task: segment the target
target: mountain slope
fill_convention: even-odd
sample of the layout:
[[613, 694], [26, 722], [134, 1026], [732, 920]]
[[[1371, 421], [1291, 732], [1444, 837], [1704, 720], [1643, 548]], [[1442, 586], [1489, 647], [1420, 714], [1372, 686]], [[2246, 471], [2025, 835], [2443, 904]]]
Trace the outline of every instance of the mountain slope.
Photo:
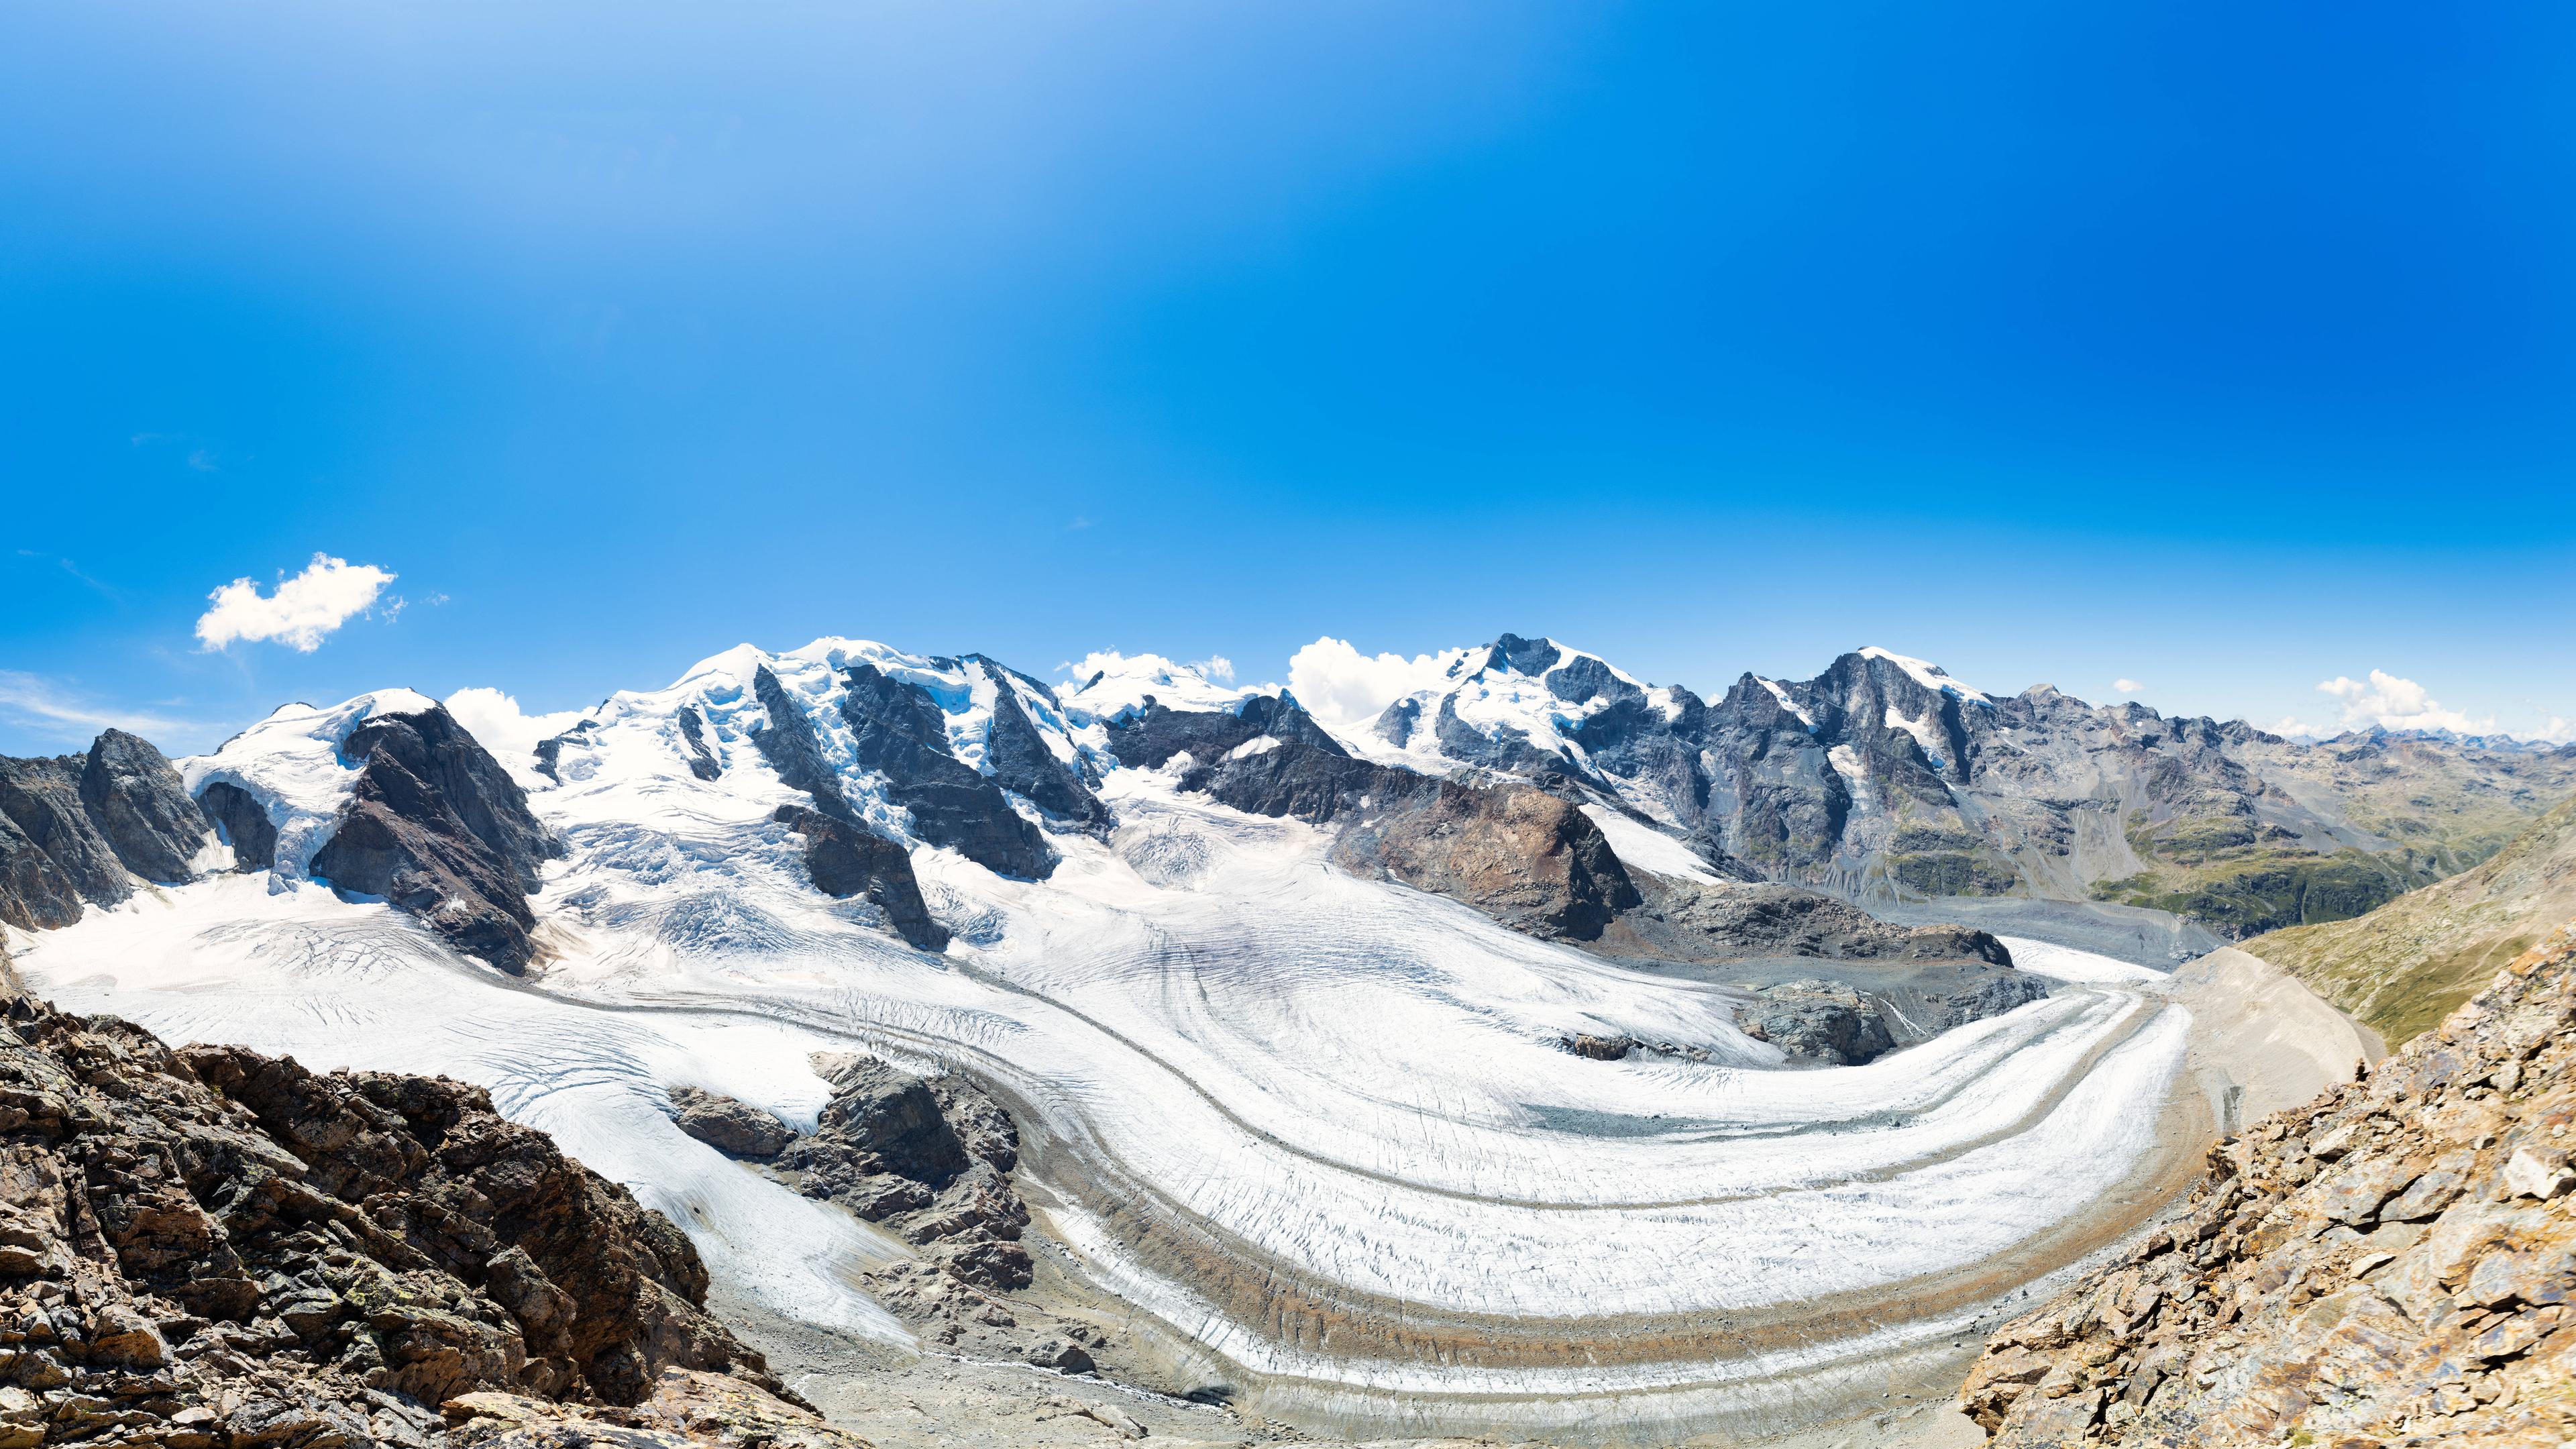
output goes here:
[[140, 883], [182, 884], [214, 864], [212, 823], [167, 759], [147, 741], [113, 728], [101, 734], [85, 756], [23, 759], [0, 757], [0, 922], [30, 930], [71, 924], [88, 905], [112, 906], [131, 898]]
[[2539, 1449], [2576, 1441], [2576, 1173], [2567, 1166], [2576, 1098], [2576, 933], [2562, 931], [2494, 976], [2480, 995], [2359, 1081], [2257, 1125], [2210, 1153], [2211, 1174], [2185, 1212], [2130, 1253], [1996, 1334], [1960, 1393], [1961, 1405], [1996, 1433], [1997, 1449], [2129, 1444], [2205, 1449], [2261, 1444], [2364, 1446], [2431, 1443]]
[[2396, 1044], [2438, 1022], [2509, 962], [2562, 922], [2576, 918], [2576, 798], [2547, 812], [2486, 861], [2458, 875], [2407, 894], [2355, 919], [2273, 932], [2248, 943], [2245, 949], [2292, 973]]

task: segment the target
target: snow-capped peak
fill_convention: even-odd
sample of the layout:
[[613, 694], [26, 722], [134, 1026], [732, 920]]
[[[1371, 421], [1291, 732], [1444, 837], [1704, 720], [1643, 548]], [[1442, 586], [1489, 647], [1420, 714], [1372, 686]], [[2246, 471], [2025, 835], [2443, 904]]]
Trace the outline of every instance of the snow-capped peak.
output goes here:
[[1856, 651], [1862, 658], [1884, 661], [1899, 668], [1917, 683], [1930, 690], [1980, 702], [1992, 703], [1992, 697], [1953, 678], [1938, 666], [1920, 659], [1898, 654], [1877, 646], [1866, 646]]
[[364, 693], [327, 708], [300, 703], [285, 705], [225, 742], [214, 753], [175, 761], [189, 794], [200, 797], [211, 784], [228, 784], [247, 793], [259, 806], [277, 832], [272, 888], [277, 890], [305, 877], [311, 858], [327, 842], [363, 762], [346, 760], [343, 742], [365, 722], [382, 715], [419, 713], [438, 707], [429, 697], [404, 687]]
[[1151, 653], [1128, 655], [1113, 651], [1096, 651], [1065, 667], [1071, 684], [1057, 692], [1069, 718], [1077, 725], [1114, 723], [1138, 711], [1149, 696], [1167, 708], [1186, 711], [1237, 711], [1248, 698], [1282, 693], [1278, 684], [1237, 687], [1210, 680], [1200, 668]]

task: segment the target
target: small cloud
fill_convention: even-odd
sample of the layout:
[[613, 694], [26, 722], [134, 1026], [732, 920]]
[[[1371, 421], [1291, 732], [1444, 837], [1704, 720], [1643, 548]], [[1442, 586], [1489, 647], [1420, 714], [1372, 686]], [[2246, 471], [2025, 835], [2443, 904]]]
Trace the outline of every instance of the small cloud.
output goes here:
[[2529, 737], [2534, 739], [2554, 744], [2576, 742], [2576, 722], [2553, 714], [2542, 729]]
[[534, 753], [540, 741], [566, 731], [582, 717], [579, 709], [535, 715], [526, 714], [514, 697], [496, 688], [470, 687], [455, 691], [442, 702], [452, 716], [498, 760], [524, 788], [537, 789], [553, 783], [534, 772]]
[[2446, 730], [2465, 735], [2493, 731], [2494, 719], [2478, 719], [2441, 705], [2418, 683], [2374, 668], [2364, 682], [2341, 676], [2319, 684], [2316, 689], [2340, 701], [2342, 726], [2348, 730], [2376, 725], [2391, 730]]
[[186, 466], [195, 471], [212, 473], [219, 471], [210, 450], [201, 447], [192, 450], [186, 461]]
[[2114, 690], [2123, 694], [2129, 694], [2136, 693], [2144, 687], [2140, 682], [2125, 677], [2113, 681]]
[[425, 601], [430, 607], [437, 607], [442, 606], [449, 601], [450, 596], [442, 592], [431, 594]]
[[1372, 719], [1397, 699], [1417, 691], [1444, 685], [1449, 666], [1472, 651], [1454, 650], [1408, 658], [1392, 653], [1365, 656], [1348, 642], [1326, 636], [1303, 647], [1289, 660], [1290, 687], [1299, 702], [1327, 724], [1348, 727]]
[[1235, 666], [1231, 660], [1221, 655], [1215, 655], [1206, 659], [1189, 662], [1189, 666], [1207, 679], [1231, 683], [1235, 676]]
[[403, 596], [396, 594], [387, 597], [381, 607], [381, 616], [386, 623], [391, 624], [397, 622], [400, 614], [408, 605], [409, 601]]
[[2322, 734], [2318, 729], [2295, 718], [2285, 716], [2266, 727], [2272, 733], [2295, 738], [2318, 738]]
[[195, 726], [151, 714], [121, 710], [91, 701], [54, 681], [23, 671], [0, 670], [0, 714], [28, 727], [59, 738], [83, 742], [103, 728], [119, 728], [141, 735], [167, 738], [174, 733], [194, 730]]
[[1076, 531], [1090, 529], [1094, 524], [1087, 516], [1077, 515], [1066, 525], [1067, 531]]
[[196, 622], [195, 633], [206, 649], [221, 650], [236, 640], [275, 641], [301, 652], [313, 652], [328, 635], [354, 616], [368, 609], [396, 574], [372, 565], [357, 565], [317, 552], [308, 566], [293, 578], [282, 578], [273, 593], [264, 596], [251, 578], [239, 578], [208, 595], [214, 605]]

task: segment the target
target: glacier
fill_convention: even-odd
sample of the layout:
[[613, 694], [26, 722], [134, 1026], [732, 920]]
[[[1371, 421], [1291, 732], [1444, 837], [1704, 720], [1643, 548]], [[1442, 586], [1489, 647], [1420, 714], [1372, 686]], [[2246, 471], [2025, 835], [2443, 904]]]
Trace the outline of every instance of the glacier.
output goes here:
[[[408, 690], [283, 711], [182, 767], [192, 790], [220, 779], [254, 795], [281, 832], [277, 870], [149, 891], [61, 930], [8, 937], [29, 982], [68, 1009], [121, 1014], [173, 1039], [235, 1040], [307, 1063], [456, 1075], [686, 1227], [721, 1283], [791, 1318], [908, 1345], [908, 1331], [853, 1286], [855, 1272], [908, 1247], [838, 1209], [809, 1201], [679, 1133], [663, 1106], [674, 1083], [720, 1091], [809, 1126], [829, 1093], [810, 1057], [854, 1048], [987, 1083], [1021, 1118], [1041, 1223], [1090, 1281], [1134, 1306], [1183, 1374], [1278, 1417], [1334, 1427], [1575, 1432], [1615, 1403], [1622, 1422], [1705, 1429], [1843, 1412], [1892, 1356], [1938, 1352], [2016, 1292], [2111, 1242], [2195, 1156], [2200, 1094], [2180, 1086], [2191, 1020], [2157, 973], [2038, 940], [2009, 943], [2055, 994], [1862, 1066], [1800, 1071], [1734, 1025], [1742, 989], [1640, 969], [1510, 930], [1461, 903], [1333, 869], [1327, 830], [1238, 812], [1175, 788], [1178, 770], [1121, 768], [1103, 728], [1154, 697], [1179, 708], [1230, 709], [1255, 696], [1157, 656], [1092, 655], [1062, 691], [986, 663], [831, 637], [782, 653], [742, 646], [696, 664], [663, 690], [617, 693], [511, 769], [537, 817], [567, 844], [532, 899], [541, 960], [521, 978], [461, 955], [411, 917], [303, 878], [353, 773], [332, 746], [369, 716], [428, 704]], [[1006, 703], [1109, 809], [1114, 826], [1083, 829], [1007, 792], [1057, 857], [1042, 879], [1002, 874], [925, 840], [883, 773], [866, 769], [841, 704], [857, 665], [923, 690], [954, 758], [990, 777]], [[851, 811], [908, 850], [925, 899], [954, 938], [938, 953], [905, 945], [867, 900], [818, 893], [778, 808], [807, 802], [762, 750], [764, 671], [804, 717]], [[1539, 673], [1498, 668], [1456, 705], [1468, 728], [1570, 747], [1575, 720]], [[1597, 805], [1590, 813], [1632, 870], [1713, 880], [1674, 836]], [[1573, 1033], [1695, 1043], [1706, 1056], [1588, 1060], [1562, 1048]], [[1391, 763], [1419, 753], [1372, 735], [1366, 751]]]

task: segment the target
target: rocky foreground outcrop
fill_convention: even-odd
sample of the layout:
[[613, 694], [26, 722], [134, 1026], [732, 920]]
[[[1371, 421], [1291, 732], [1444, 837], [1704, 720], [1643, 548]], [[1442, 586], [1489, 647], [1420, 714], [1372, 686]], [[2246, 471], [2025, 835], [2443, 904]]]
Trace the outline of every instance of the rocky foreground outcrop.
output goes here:
[[0, 1445], [157, 1443], [177, 1449], [318, 1448], [354, 1444], [662, 1442], [616, 1436], [651, 1433], [706, 1440], [719, 1432], [687, 1427], [682, 1400], [737, 1403], [803, 1433], [828, 1434], [780, 1394], [762, 1359], [703, 1311], [708, 1275], [684, 1234], [627, 1192], [564, 1156], [544, 1134], [501, 1120], [480, 1087], [373, 1071], [321, 1074], [235, 1046], [170, 1047], [130, 1023], [58, 1013], [9, 983], [0, 1029]]
[[2182, 1213], [2128, 1256], [1996, 1334], [1961, 1393], [1961, 1404], [2006, 1446], [2109, 1444], [2216, 1447], [2282, 1443], [2360, 1449], [2381, 1445], [2556, 1446], [2576, 1440], [2576, 1170], [2576, 926], [2513, 961], [2481, 994], [2359, 1081], [2263, 1122], [2211, 1152], [2211, 1174]]

